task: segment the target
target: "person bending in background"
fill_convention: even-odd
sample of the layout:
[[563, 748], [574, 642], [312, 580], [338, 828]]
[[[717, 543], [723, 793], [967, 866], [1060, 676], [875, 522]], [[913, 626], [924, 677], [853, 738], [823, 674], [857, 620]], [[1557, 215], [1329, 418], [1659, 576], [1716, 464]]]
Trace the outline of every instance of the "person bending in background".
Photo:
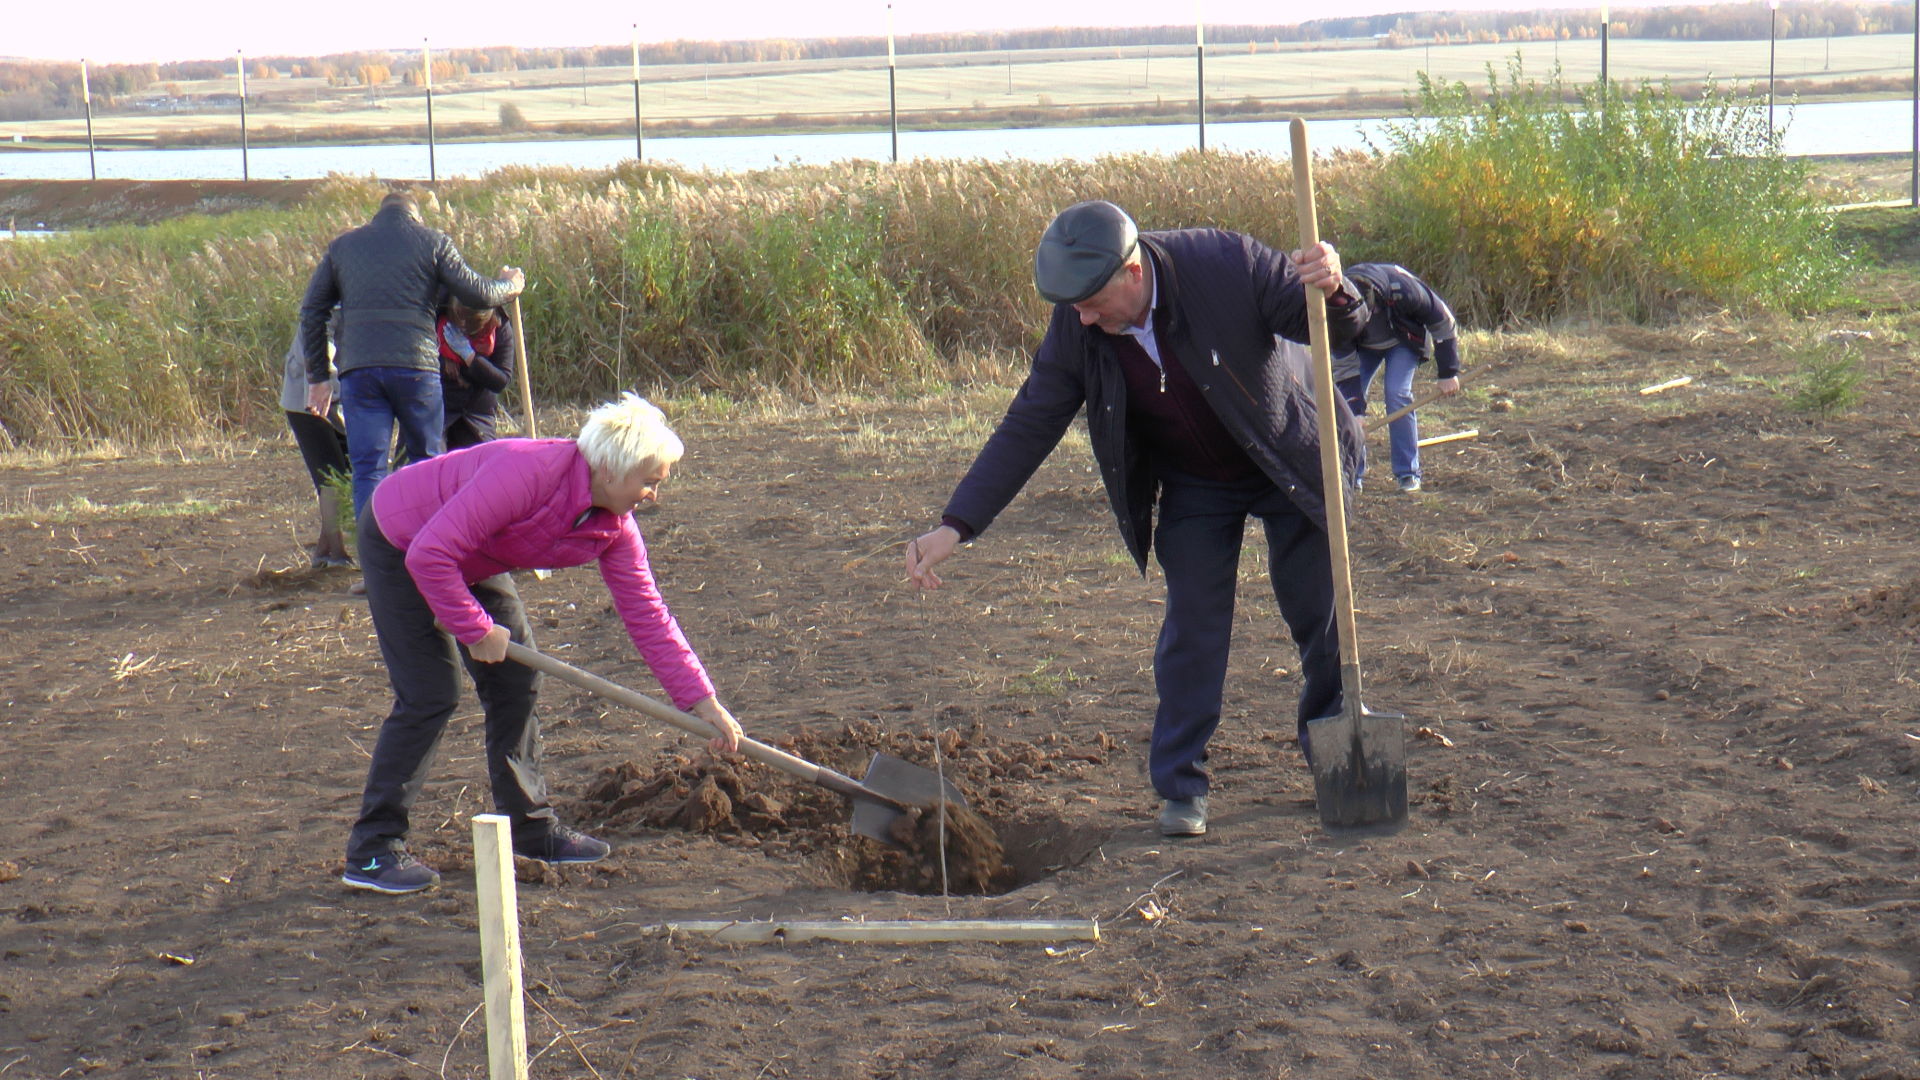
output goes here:
[[450, 450], [496, 439], [499, 393], [508, 386], [516, 360], [512, 323], [500, 308], [475, 309], [449, 297], [435, 325], [440, 356], [445, 445]]
[[592, 863], [609, 854], [608, 844], [556, 821], [542, 777], [535, 703], [539, 679], [534, 669], [506, 660], [508, 639], [532, 646], [530, 625], [509, 573], [517, 569], [569, 567], [596, 560], [615, 606], [640, 654], [675, 705], [704, 719], [720, 733], [710, 744], [717, 753], [738, 750], [740, 726], [719, 701], [706, 671], [661, 597], [632, 511], [653, 503], [685, 449], [656, 406], [630, 394], [591, 412], [577, 439], [498, 439], [408, 465], [382, 480], [358, 526], [358, 546], [372, 622], [396, 699], [376, 741], [358, 818], [348, 839], [345, 884], [388, 894], [412, 893], [437, 885], [440, 876], [406, 850], [410, 811], [423, 786], [438, 742], [459, 700], [459, 667], [466, 666], [483, 709], [487, 766], [494, 810], [511, 818], [514, 854], [553, 863]]
[[309, 412], [325, 417], [333, 400], [327, 373], [324, 324], [334, 306], [341, 309], [335, 357], [353, 475], [354, 514], [357, 520], [390, 464], [390, 451], [396, 423], [409, 461], [422, 461], [443, 451], [444, 429], [435, 318], [439, 298], [446, 293], [476, 308], [498, 307], [519, 294], [525, 283], [522, 271], [505, 266], [501, 280], [490, 280], [473, 272], [446, 234], [427, 227], [410, 192], [387, 194], [371, 221], [334, 239], [311, 276], [301, 308], [301, 339], [308, 366]]
[[[308, 364], [297, 332], [285, 358], [280, 402], [315, 491], [319, 534], [311, 547], [312, 568], [350, 567], [352, 563], [345, 543], [338, 490], [329, 482], [331, 476], [350, 476], [343, 419], [337, 404], [324, 417], [308, 412]], [[330, 340], [327, 347], [330, 355], [333, 346]], [[329, 338], [334, 329], [329, 323]]]
[[[1211, 228], [1139, 233], [1132, 219], [1110, 202], [1082, 202], [1062, 210], [1041, 237], [1034, 261], [1035, 284], [1054, 311], [1021, 390], [954, 491], [939, 526], [908, 543], [907, 573], [922, 589], [940, 586], [934, 567], [991, 524], [1055, 447], [1084, 405], [1092, 448], [1125, 544], [1144, 575], [1150, 548], [1164, 571], [1167, 598], [1153, 666], [1158, 700], [1149, 755], [1151, 781], [1164, 802], [1156, 824], [1165, 836], [1194, 836], [1206, 833], [1210, 776], [1205, 767], [1208, 743], [1220, 721], [1244, 528], [1249, 516], [1265, 526], [1270, 584], [1300, 656], [1304, 684], [1296, 709], [1301, 748], [1309, 754], [1306, 721], [1338, 712], [1341, 692], [1325, 500], [1344, 498], [1344, 491], [1323, 491], [1316, 404], [1295, 362], [1275, 339], [1307, 340], [1307, 289], [1325, 293], [1331, 340], [1343, 347], [1365, 322], [1365, 303], [1343, 279], [1337, 252], [1326, 243], [1286, 256], [1243, 234]], [[1357, 475], [1365, 447], [1353, 415], [1335, 398], [1344, 476]]]
[[[1384, 407], [1390, 415], [1413, 402], [1413, 377], [1420, 364], [1430, 359], [1435, 363], [1436, 387], [1444, 397], [1458, 394], [1460, 363], [1455, 316], [1443, 298], [1423, 280], [1404, 268], [1391, 263], [1359, 263], [1346, 268], [1345, 274], [1367, 302], [1370, 315], [1351, 352], [1335, 360], [1339, 388], [1355, 415], [1367, 413], [1366, 394], [1374, 375], [1384, 366]], [[1400, 491], [1412, 494], [1422, 489], [1417, 413], [1411, 410], [1389, 424], [1391, 466]]]

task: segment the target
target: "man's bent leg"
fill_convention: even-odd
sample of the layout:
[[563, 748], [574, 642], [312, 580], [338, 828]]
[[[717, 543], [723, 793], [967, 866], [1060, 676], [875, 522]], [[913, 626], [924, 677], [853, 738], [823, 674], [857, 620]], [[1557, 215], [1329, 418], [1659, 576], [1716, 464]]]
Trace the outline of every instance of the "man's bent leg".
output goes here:
[[1248, 499], [1245, 486], [1177, 478], [1164, 484], [1154, 548], [1167, 580], [1167, 601], [1153, 666], [1159, 699], [1150, 752], [1150, 772], [1156, 791], [1167, 800], [1189, 799], [1207, 794], [1209, 778], [1204, 766], [1207, 744], [1219, 721], [1230, 643], [1238, 565]]
[[[1389, 414], [1412, 404], [1414, 376], [1420, 363], [1420, 354], [1410, 346], [1397, 347], [1386, 354], [1383, 394], [1385, 406]], [[1389, 424], [1391, 459], [1396, 480], [1421, 476], [1418, 446], [1419, 434], [1417, 414], [1411, 411]]]
[[1341, 683], [1337, 624], [1334, 611], [1329, 535], [1277, 491], [1272, 499], [1263, 501], [1254, 511], [1262, 519], [1268, 538], [1269, 573], [1275, 596], [1300, 656], [1303, 685], [1297, 708], [1297, 726], [1305, 753], [1306, 721], [1336, 713], [1341, 707]]
[[444, 453], [446, 448], [444, 426], [444, 398], [440, 372], [406, 369], [388, 369], [387, 385], [389, 398], [400, 432], [400, 439], [409, 463], [423, 460]]
[[358, 368], [343, 374], [340, 378], [343, 413], [347, 431], [348, 454], [352, 469], [353, 509], [356, 520], [363, 513], [375, 487], [388, 472], [394, 419], [381, 376], [386, 368]]

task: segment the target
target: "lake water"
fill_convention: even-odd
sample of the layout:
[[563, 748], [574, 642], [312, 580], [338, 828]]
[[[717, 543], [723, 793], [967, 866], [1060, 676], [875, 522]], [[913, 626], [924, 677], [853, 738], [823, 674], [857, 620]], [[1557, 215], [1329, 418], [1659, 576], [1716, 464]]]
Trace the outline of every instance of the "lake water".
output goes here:
[[[1110, 152], [1179, 152], [1197, 145], [1197, 124], [1099, 127], [900, 132], [899, 149], [901, 159], [1090, 159]], [[877, 132], [649, 139], [644, 143], [647, 160], [723, 172], [854, 159], [886, 160], [892, 155], [889, 133]], [[1904, 152], [1912, 150], [1912, 103], [1906, 100], [1806, 104], [1777, 110], [1776, 119], [1784, 128], [1782, 147], [1789, 156]], [[400, 145], [254, 148], [246, 154], [247, 171], [254, 179], [311, 179], [337, 173], [399, 179], [426, 178], [430, 167], [426, 145]], [[606, 168], [633, 157], [630, 137], [579, 140], [439, 144], [433, 151], [434, 170], [439, 177], [476, 176], [507, 165]], [[98, 151], [94, 160], [101, 179], [239, 179], [242, 171], [241, 150], [236, 148]], [[1218, 122], [1206, 125], [1208, 148], [1286, 156], [1290, 141], [1285, 122]], [[0, 179], [88, 179], [87, 151], [0, 153]], [[1310, 120], [1309, 137], [1316, 151], [1364, 148], [1391, 120]]]

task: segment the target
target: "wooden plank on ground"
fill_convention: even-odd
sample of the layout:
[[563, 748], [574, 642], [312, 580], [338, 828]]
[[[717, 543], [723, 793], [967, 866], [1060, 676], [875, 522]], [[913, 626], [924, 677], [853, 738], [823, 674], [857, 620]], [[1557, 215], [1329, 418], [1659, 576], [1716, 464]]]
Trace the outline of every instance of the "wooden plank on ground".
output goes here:
[[899, 943], [955, 941], [1100, 941], [1097, 920], [893, 920], [685, 921], [646, 926], [644, 933], [697, 935], [725, 943], [786, 943], [819, 939], [850, 942]]
[[1688, 385], [1693, 382], [1692, 375], [1678, 377], [1661, 383], [1640, 388], [1639, 393], [1643, 395], [1649, 395]]

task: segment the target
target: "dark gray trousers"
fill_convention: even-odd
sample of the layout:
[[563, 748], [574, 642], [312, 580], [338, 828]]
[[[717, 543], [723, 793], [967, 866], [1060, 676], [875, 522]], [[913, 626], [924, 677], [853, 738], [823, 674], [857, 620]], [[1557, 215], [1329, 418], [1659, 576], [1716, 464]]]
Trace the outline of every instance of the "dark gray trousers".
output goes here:
[[[371, 616], [396, 700], [375, 744], [360, 812], [346, 848], [349, 861], [405, 848], [410, 809], [422, 790], [442, 734], [458, 703], [462, 664], [471, 676], [485, 717], [485, 750], [494, 811], [511, 817], [516, 841], [545, 837], [555, 820], [540, 771], [540, 738], [534, 710], [539, 678], [536, 671], [510, 660], [495, 664], [478, 663], [434, 622], [434, 616], [404, 564], [404, 555], [383, 536], [370, 509], [358, 519], [358, 550]], [[512, 640], [532, 646], [531, 630], [510, 575], [502, 574], [474, 584], [471, 591], [495, 622], [508, 628]]]

